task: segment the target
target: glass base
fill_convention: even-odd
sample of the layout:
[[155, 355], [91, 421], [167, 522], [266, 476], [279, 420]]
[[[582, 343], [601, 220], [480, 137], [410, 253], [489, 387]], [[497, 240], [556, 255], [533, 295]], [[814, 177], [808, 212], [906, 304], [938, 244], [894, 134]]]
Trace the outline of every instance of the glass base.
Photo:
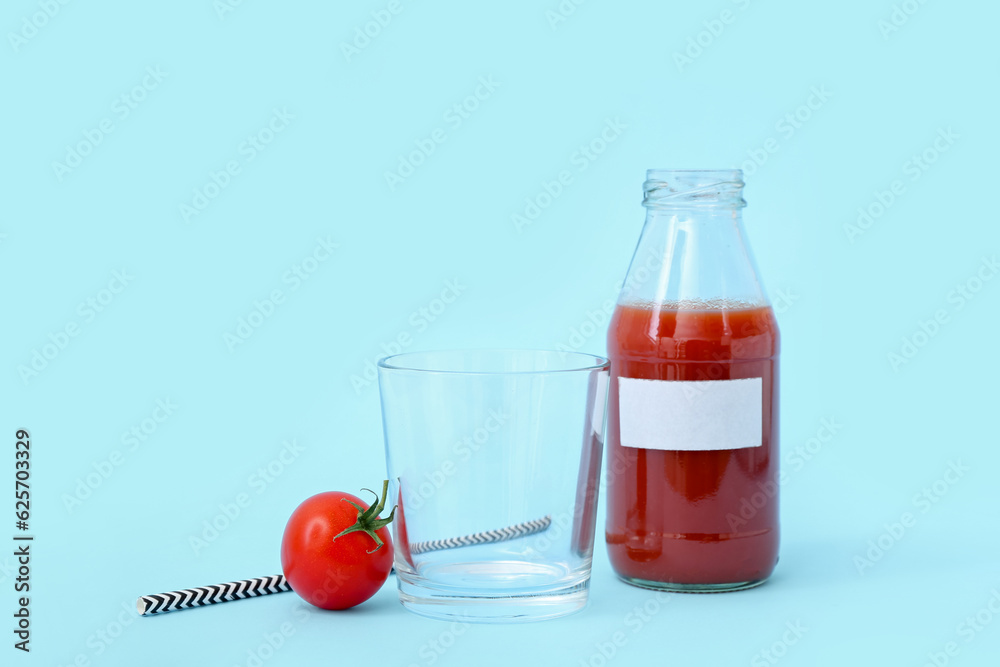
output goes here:
[[619, 579], [631, 585], [648, 589], [682, 593], [720, 593], [744, 590], [756, 587], [765, 583], [769, 579], [765, 578], [759, 580], [718, 584], [691, 584], [651, 581], [618, 575]]
[[578, 612], [586, 606], [588, 599], [589, 579], [577, 584], [557, 589], [534, 590], [522, 593], [514, 591], [501, 595], [500, 591], [484, 589], [468, 590], [438, 589], [419, 584], [409, 583], [399, 577], [398, 581], [400, 601], [406, 609], [422, 616], [443, 620], [471, 623], [510, 623], [531, 622], [552, 619]]

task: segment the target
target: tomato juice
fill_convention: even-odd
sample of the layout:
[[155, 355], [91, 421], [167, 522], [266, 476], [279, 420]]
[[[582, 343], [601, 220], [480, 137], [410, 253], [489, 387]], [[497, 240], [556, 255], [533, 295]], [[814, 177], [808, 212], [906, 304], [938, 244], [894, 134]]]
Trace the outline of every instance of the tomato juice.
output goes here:
[[[606, 537], [611, 563], [621, 579], [643, 586], [680, 590], [733, 590], [759, 584], [771, 574], [778, 556], [778, 370], [779, 334], [772, 309], [768, 306], [708, 302], [691, 304], [619, 304], [610, 322], [608, 344], [611, 372], [608, 406], [608, 487]], [[705, 450], [673, 450], [668, 432], [655, 449], [622, 446], [619, 378], [700, 383], [755, 379], [762, 393], [754, 396], [753, 417], [760, 406], [759, 435], [754, 446], [727, 447], [722, 441]], [[723, 410], [717, 417], [723, 421], [728, 414]]]

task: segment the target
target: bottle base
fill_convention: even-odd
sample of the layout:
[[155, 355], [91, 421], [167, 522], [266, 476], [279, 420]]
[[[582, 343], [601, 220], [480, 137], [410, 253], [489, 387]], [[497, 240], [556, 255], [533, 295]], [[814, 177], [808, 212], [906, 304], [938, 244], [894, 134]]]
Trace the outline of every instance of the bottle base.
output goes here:
[[750, 581], [718, 584], [695, 584], [652, 581], [619, 575], [616, 576], [626, 583], [637, 587], [655, 590], [680, 593], [719, 593], [732, 592], [754, 588], [764, 584], [768, 578]]

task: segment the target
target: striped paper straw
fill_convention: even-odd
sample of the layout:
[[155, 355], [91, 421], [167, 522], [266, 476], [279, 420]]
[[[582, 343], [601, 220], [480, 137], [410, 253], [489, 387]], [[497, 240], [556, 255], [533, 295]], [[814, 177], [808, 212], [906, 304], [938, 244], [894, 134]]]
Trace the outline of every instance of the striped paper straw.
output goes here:
[[283, 575], [267, 576], [208, 586], [143, 596], [137, 599], [137, 607], [139, 614], [145, 616], [238, 600], [265, 595], [290, 591], [290, 586]]
[[476, 533], [460, 537], [412, 543], [410, 545], [410, 553], [415, 555], [433, 551], [507, 541], [544, 531], [551, 525], [551, 515], [546, 515], [545, 517], [497, 530], [493, 530]]
[[[291, 588], [283, 574], [262, 577], [169, 592], [142, 596], [137, 599], [138, 614], [148, 616], [254, 597], [291, 591]], [[411, 554], [419, 554], [440, 550], [508, 541], [544, 531], [551, 525], [551, 515], [498, 530], [492, 530], [449, 539], [409, 543]]]

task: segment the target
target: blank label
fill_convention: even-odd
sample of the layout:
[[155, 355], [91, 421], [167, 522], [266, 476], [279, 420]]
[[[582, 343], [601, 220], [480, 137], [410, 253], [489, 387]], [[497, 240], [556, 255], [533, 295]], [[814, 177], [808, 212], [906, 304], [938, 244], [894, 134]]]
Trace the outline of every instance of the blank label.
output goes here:
[[762, 378], [710, 381], [665, 381], [619, 377], [619, 404], [621, 444], [626, 447], [675, 451], [726, 450], [762, 446]]

